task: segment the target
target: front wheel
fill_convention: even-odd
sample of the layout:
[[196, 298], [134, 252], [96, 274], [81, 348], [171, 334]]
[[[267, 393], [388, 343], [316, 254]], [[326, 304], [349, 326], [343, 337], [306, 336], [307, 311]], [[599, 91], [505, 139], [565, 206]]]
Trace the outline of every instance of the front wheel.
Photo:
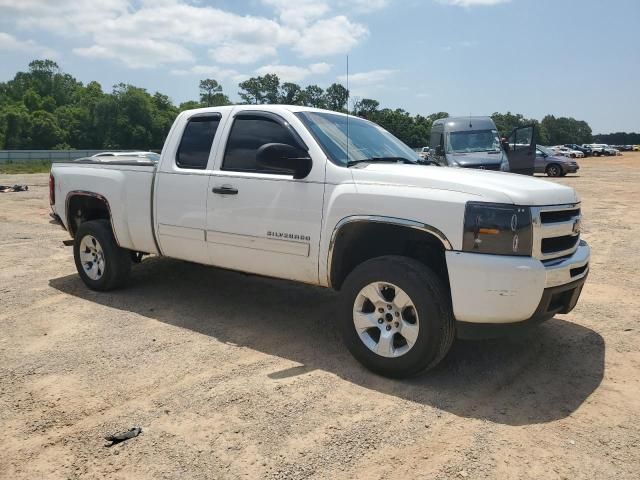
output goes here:
[[390, 377], [399, 378], [411, 376], [427, 370], [438, 364], [448, 352], [454, 340], [455, 326], [448, 292], [440, 278], [424, 264], [410, 258], [395, 256], [386, 256], [368, 260], [354, 269], [345, 280], [342, 290], [341, 321], [342, 336], [347, 347], [356, 359], [373, 372]]
[[93, 220], [81, 224], [75, 234], [74, 247], [74, 258], [77, 270], [84, 283], [91, 289], [101, 291], [108, 291], [123, 286], [129, 275], [131, 267], [131, 260], [129, 251], [118, 246], [115, 240], [110, 224], [108, 220]]
[[562, 172], [562, 170], [559, 165], [554, 164], [550, 164], [546, 169], [546, 172], [548, 176], [552, 177], [556, 177], [561, 176]]

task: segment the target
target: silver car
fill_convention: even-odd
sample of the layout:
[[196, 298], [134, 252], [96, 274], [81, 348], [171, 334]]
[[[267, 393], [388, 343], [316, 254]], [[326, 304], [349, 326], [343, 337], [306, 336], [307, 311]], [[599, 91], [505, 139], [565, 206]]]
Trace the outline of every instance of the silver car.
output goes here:
[[535, 173], [546, 173], [548, 176], [553, 177], [565, 176], [569, 173], [575, 173], [579, 170], [579, 166], [575, 160], [557, 154], [552, 150], [546, 147], [540, 146], [536, 146]]

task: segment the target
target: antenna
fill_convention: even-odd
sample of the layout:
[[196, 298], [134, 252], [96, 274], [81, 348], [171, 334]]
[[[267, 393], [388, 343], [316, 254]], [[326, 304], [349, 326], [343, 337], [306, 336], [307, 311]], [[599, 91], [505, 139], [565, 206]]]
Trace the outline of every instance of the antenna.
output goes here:
[[347, 108], [347, 123], [346, 127], [347, 141], [346, 150], [347, 158], [347, 162], [349, 162], [349, 105], [350, 94], [349, 87], [349, 57], [347, 54], [346, 59], [346, 76], [347, 100], [346, 104]]

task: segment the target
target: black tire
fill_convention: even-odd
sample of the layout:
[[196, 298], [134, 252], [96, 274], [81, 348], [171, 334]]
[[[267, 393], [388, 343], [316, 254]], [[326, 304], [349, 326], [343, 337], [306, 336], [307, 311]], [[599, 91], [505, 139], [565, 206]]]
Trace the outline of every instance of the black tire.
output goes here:
[[[455, 337], [455, 323], [452, 311], [449, 292], [440, 278], [429, 268], [416, 260], [399, 256], [385, 256], [369, 260], [356, 267], [347, 277], [341, 289], [342, 299], [340, 309], [340, 317], [342, 336], [347, 347], [354, 357], [370, 370], [384, 376], [396, 378], [408, 377], [433, 368], [444, 358], [450, 349]], [[354, 305], [360, 291], [366, 286], [374, 282], [389, 283], [401, 288], [409, 297], [414, 305], [419, 321], [419, 329], [415, 343], [406, 353], [397, 357], [384, 357], [374, 352], [364, 344], [354, 326], [353, 313]]]
[[562, 175], [562, 168], [557, 164], [551, 164], [546, 167], [546, 174], [550, 177], [558, 177]]
[[[74, 257], [77, 270], [82, 280], [90, 289], [100, 291], [109, 291], [123, 286], [126, 282], [129, 276], [131, 268], [131, 258], [129, 250], [124, 249], [118, 246], [115, 240], [109, 220], [93, 220], [82, 223], [79, 227], [75, 235], [74, 242]], [[80, 256], [80, 247], [83, 238], [88, 235], [94, 237], [97, 241], [102, 249], [104, 260], [104, 270], [99, 278], [95, 279], [90, 278], [83, 266]]]

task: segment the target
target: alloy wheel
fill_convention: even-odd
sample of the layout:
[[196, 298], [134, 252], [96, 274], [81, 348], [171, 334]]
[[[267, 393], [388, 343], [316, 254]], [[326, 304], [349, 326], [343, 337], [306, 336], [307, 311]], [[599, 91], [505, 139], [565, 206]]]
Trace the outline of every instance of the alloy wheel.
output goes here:
[[362, 288], [356, 297], [353, 307], [353, 322], [360, 339], [366, 347], [380, 356], [393, 358], [402, 356], [409, 352], [414, 345], [418, 337], [419, 327], [419, 320], [416, 308], [410, 297], [398, 286], [385, 282], [373, 282]]
[[103, 276], [105, 267], [104, 251], [97, 239], [91, 235], [85, 235], [80, 242], [79, 254], [83, 269], [86, 275], [92, 280], [98, 280]]

